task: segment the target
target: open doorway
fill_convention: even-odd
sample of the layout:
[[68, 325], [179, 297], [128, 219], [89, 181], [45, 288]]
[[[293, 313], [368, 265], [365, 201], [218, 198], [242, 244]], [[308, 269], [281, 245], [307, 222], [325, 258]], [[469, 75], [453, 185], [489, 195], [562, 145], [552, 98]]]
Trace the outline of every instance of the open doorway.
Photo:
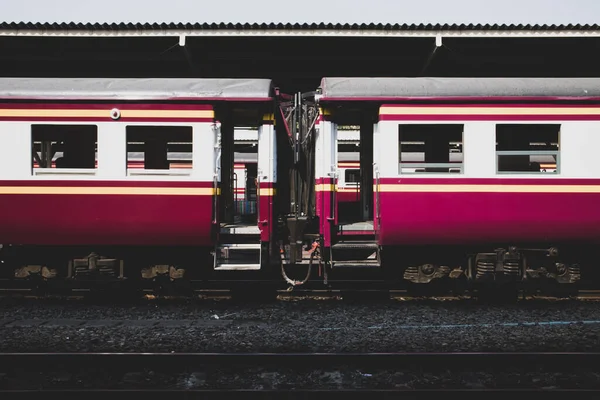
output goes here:
[[338, 177], [338, 191], [337, 195], [338, 215], [338, 223], [341, 231], [369, 231], [373, 229], [373, 159], [372, 155], [373, 151], [372, 129], [355, 125], [343, 126], [339, 125], [337, 133]]
[[258, 219], [257, 200], [257, 186], [256, 186], [258, 159], [258, 132], [256, 129], [244, 128], [235, 129], [234, 136], [234, 177], [233, 181], [235, 194], [234, 221], [249, 224], [256, 224]]

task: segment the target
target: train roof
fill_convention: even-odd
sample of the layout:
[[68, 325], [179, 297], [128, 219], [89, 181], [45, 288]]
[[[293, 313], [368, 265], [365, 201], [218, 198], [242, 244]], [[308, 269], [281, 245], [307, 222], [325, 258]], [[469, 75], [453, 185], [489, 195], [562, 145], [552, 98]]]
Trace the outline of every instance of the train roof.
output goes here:
[[423, 100], [475, 100], [508, 100], [512, 99], [525, 100], [559, 100], [563, 99], [578, 100], [584, 100], [589, 99], [600, 100], [600, 78], [431, 78], [351, 78], [327, 77], [322, 79], [320, 87], [321, 91], [320, 101], [380, 101]]
[[272, 81], [268, 79], [220, 79], [214, 78], [200, 79], [178, 78], [42, 78], [0, 78], [0, 98], [5, 99], [81, 100], [111, 100], [115, 101], [138, 100], [180, 100], [245, 101], [265, 101], [272, 98]]

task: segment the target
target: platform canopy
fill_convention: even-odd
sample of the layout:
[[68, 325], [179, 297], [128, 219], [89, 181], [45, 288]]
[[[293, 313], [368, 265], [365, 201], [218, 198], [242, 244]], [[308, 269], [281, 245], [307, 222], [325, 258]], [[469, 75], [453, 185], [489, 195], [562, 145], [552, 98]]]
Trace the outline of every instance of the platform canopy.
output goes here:
[[350, 100], [360, 101], [379, 100], [390, 100], [439, 98], [536, 98], [571, 99], [575, 98], [586, 99], [600, 99], [600, 78], [435, 78], [431, 77], [415, 78], [361, 78], [327, 77], [322, 79], [320, 87], [321, 93], [321, 101]]
[[592, 49], [600, 47], [600, 25], [572, 24], [560, 25], [482, 24], [401, 24], [368, 23], [352, 24], [330, 23], [151, 23], [3, 22], [0, 28], [0, 77], [128, 78], [218, 78], [271, 79], [280, 92], [290, 94], [315, 90], [324, 77], [598, 77], [600, 69], [600, 60]]
[[270, 79], [171, 78], [149, 79], [122, 78], [0, 78], [0, 98], [13, 98], [59, 100], [175, 100], [179, 99], [200, 100], [231, 101], [265, 101], [272, 98], [272, 85]]
[[600, 37], [600, 24], [483, 24], [479, 23], [461, 24], [437, 23], [433, 24], [419, 23], [352, 23], [316, 23], [312, 22], [300, 23], [232, 23], [228, 22], [216, 23], [87, 23], [65, 22], [56, 23], [46, 22], [0, 22], [0, 36], [37, 37], [194, 37], [361, 37], [386, 37], [433, 38], [437, 37], [448, 38], [501, 38], [516, 37], [520, 38], [535, 37]]

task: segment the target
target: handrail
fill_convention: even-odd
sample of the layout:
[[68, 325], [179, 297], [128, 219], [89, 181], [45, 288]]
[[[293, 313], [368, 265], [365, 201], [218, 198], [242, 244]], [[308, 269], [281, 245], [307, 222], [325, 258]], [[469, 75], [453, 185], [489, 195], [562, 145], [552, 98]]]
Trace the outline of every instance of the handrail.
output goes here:
[[213, 187], [213, 215], [212, 222], [213, 224], [217, 224], [218, 220], [217, 215], [218, 217], [218, 194], [219, 196], [218, 189], [218, 174], [214, 174]]
[[403, 171], [403, 169], [416, 169], [431, 168], [448, 169], [447, 173], [452, 171], [450, 170], [457, 170], [457, 172], [461, 174], [464, 173], [464, 165], [461, 161], [461, 163], [416, 163], [412, 162], [410, 163], [406, 163], [400, 162], [398, 168], [398, 172], [403, 175], [410, 174], [437, 173], [446, 173], [442, 171]]
[[151, 175], [166, 176], [187, 176], [191, 175], [191, 170], [187, 169], [179, 169], [181, 170], [173, 169], [132, 169], [127, 171], [127, 176], [147, 176]]
[[221, 167], [220, 168], [221, 158], [221, 139], [220, 124], [214, 124], [214, 130], [216, 135], [214, 148], [216, 153], [215, 162], [215, 170], [213, 178], [213, 224], [217, 224], [218, 220], [218, 212], [219, 178]]
[[376, 196], [375, 194], [376, 202], [376, 211], [375, 216], [377, 219], [377, 223], [376, 236], [378, 240], [378, 238], [380, 230], [381, 216], [380, 209], [380, 174], [376, 163], [375, 166], [375, 175], [376, 179], [375, 190]]
[[335, 219], [337, 203], [337, 172], [335, 167], [332, 167], [332, 171], [334, 171], [328, 174], [334, 183], [331, 184], [331, 193], [330, 202], [331, 200], [330, 209], [330, 221], [332, 221], [335, 225]]
[[74, 169], [66, 168], [33, 168], [33, 175], [37, 176], [40, 175], [96, 175], [98, 170], [96, 169], [91, 169], [72, 168]]
[[257, 171], [256, 184], [256, 205], [257, 225], [260, 225], [261, 218], [260, 211], [260, 188], [261, 178], [260, 180], [261, 171]]
[[234, 207], [233, 214], [235, 218], [237, 211], [238, 198], [237, 189], [238, 182], [237, 173], [233, 172], [233, 193]]
[[517, 151], [507, 150], [497, 150], [495, 155], [559, 155], [560, 152], [555, 150], [521, 150]]
[[458, 163], [459, 162], [449, 163], [422, 163], [412, 162], [408, 163], [404, 162], [400, 162], [400, 168], [460, 168], [464, 167], [462, 162]]

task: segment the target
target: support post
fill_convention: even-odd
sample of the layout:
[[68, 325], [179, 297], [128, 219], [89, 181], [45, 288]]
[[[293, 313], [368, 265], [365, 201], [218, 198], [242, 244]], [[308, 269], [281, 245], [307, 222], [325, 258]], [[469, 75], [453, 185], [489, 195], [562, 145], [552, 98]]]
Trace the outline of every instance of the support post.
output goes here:
[[374, 126], [373, 122], [369, 116], [365, 115], [360, 126], [360, 172], [361, 170], [360, 194], [361, 216], [363, 220], [372, 220], [373, 216], [373, 142]]
[[327, 120], [324, 114], [318, 125], [315, 152], [315, 173], [317, 214], [320, 222], [320, 232], [323, 236], [324, 240], [324, 247], [330, 247], [333, 239], [332, 236], [338, 223], [337, 218], [337, 163], [338, 159], [337, 154], [337, 127], [335, 123]]
[[221, 192], [220, 196], [221, 216], [221, 221], [227, 223], [232, 223], [234, 219], [234, 200], [233, 173], [234, 151], [234, 125], [229, 116], [223, 119], [221, 126], [221, 144], [222, 148], [221, 159]]
[[258, 129], [258, 167], [257, 176], [258, 224], [261, 234], [261, 241], [266, 242], [271, 242], [275, 223], [273, 214], [274, 202], [275, 185], [277, 181], [277, 147], [274, 126], [274, 118], [273, 114], [268, 114], [263, 117], [262, 125]]

